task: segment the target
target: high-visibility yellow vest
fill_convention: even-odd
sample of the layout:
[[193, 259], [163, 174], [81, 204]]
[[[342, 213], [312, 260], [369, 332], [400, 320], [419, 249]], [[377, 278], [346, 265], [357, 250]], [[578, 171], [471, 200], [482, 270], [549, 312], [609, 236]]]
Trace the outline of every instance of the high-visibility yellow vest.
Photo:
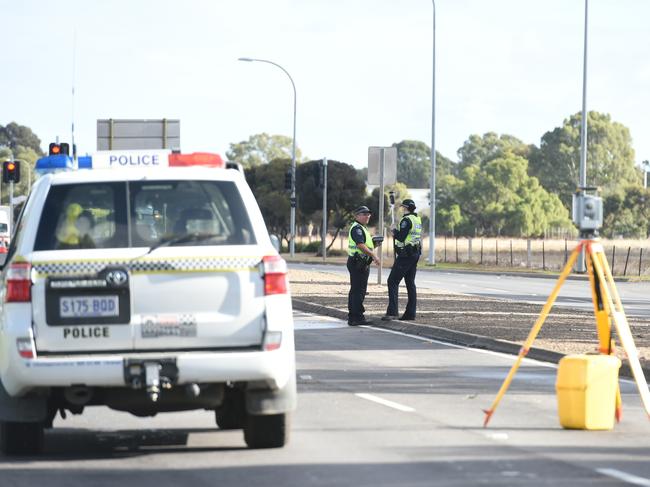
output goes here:
[[403, 242], [395, 240], [395, 247], [405, 247], [409, 245], [416, 246], [420, 246], [421, 244], [422, 224], [421, 219], [418, 215], [410, 214], [403, 217], [409, 219], [411, 223], [411, 227], [407, 236]]
[[353, 256], [357, 254], [366, 255], [358, 247], [355, 241], [351, 238], [351, 233], [355, 226], [360, 226], [364, 232], [365, 238], [365, 244], [370, 250], [374, 249], [374, 244], [371, 236], [366, 227], [358, 222], [354, 222], [351, 226], [348, 233], [348, 255]]
[[65, 220], [62, 226], [57, 231], [57, 238], [60, 243], [71, 245], [78, 245], [80, 242], [80, 233], [76, 226], [76, 222], [83, 211], [83, 209], [78, 203], [73, 203], [67, 206]]

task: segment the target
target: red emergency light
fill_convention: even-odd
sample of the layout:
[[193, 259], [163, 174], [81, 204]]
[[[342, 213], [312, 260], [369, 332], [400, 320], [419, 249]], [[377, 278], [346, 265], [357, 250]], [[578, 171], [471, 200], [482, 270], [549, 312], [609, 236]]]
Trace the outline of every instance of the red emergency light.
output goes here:
[[198, 166], [211, 167], [224, 168], [225, 164], [221, 156], [213, 153], [195, 152], [190, 154], [170, 153], [168, 159], [168, 163], [170, 167], [179, 167]]

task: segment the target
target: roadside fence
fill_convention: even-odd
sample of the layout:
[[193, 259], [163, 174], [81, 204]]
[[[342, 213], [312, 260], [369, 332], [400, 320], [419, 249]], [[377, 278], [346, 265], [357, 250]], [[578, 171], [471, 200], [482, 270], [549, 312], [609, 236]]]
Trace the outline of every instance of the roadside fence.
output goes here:
[[[506, 238], [472, 238], [437, 236], [435, 242], [436, 263], [448, 263], [482, 265], [492, 267], [497, 267], [559, 271], [564, 267], [570, 254], [578, 243], [577, 239], [528, 239]], [[614, 276], [650, 276], [650, 240], [610, 240], [600, 239]], [[338, 250], [337, 254], [341, 255], [347, 248], [347, 235], [341, 235], [332, 246], [331, 250]], [[392, 237], [388, 236], [381, 249], [385, 257], [394, 257]], [[425, 236], [423, 242], [423, 257], [428, 256], [429, 239]], [[306, 244], [316, 240], [305, 236], [296, 238], [297, 243]]]

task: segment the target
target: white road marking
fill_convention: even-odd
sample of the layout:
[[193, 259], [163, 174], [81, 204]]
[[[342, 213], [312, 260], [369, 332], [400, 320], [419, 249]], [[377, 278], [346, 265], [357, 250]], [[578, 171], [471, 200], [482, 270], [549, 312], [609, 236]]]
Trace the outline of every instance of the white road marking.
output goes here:
[[[512, 360], [516, 360], [517, 356], [483, 349], [478, 349], [456, 344], [441, 341], [401, 332], [393, 330], [386, 329], [370, 326], [364, 326], [364, 328], [369, 328], [377, 331], [399, 335], [429, 343], [433, 343], [453, 348], [457, 348], [474, 352], [497, 356], [503, 358], [507, 358]], [[529, 358], [524, 356], [523, 361], [529, 363], [533, 363], [537, 365], [552, 368], [558, 368], [557, 364], [545, 362]]]
[[488, 291], [500, 293], [504, 293], [511, 294], [511, 292], [506, 290], [493, 288], [483, 288], [483, 290]]
[[415, 409], [395, 402], [384, 399], [374, 395], [363, 393], [355, 393], [355, 396], [364, 399], [404, 412], [414, 412]]
[[321, 329], [342, 328], [347, 327], [347, 323], [339, 319], [327, 316], [323, 316], [312, 313], [300, 312], [302, 313], [294, 313], [294, 330], [310, 330]]
[[517, 477], [521, 475], [521, 473], [517, 471], [503, 471], [502, 470], [501, 475], [507, 477], [513, 477], [511, 478]]
[[508, 440], [509, 437], [507, 433], [484, 433], [487, 438], [495, 440]]
[[315, 313], [309, 312], [305, 312], [294, 310], [294, 320], [305, 319], [317, 319], [321, 321], [326, 321], [337, 322], [341, 319], [326, 315], [320, 315]]
[[606, 468], [602, 468], [600, 469], [596, 469], [597, 472], [603, 475], [614, 478], [633, 485], [643, 486], [650, 487], [650, 480], [645, 478], [636, 476], [619, 470]]

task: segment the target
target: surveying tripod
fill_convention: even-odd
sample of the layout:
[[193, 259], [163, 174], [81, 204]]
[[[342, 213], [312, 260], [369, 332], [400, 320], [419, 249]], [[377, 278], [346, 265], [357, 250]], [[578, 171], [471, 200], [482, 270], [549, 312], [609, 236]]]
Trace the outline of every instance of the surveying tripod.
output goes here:
[[[611, 322], [613, 321], [616, 328], [617, 335], [625, 352], [646, 413], [650, 418], [650, 394], [639, 359], [638, 354], [612, 274], [601, 243], [592, 231], [581, 234], [582, 239], [571, 254], [540, 314], [518, 354], [517, 359], [509, 372], [489, 409], [485, 411], [484, 428], [488, 424], [499, 403], [509, 386], [523, 359], [527, 354], [550, 312], [563, 284], [570, 273], [581, 251], [585, 250], [586, 265], [591, 291], [599, 343], [599, 354], [613, 354], [614, 344], [611, 334]], [[622, 404], [620, 391], [617, 387], [616, 402], [616, 420], [620, 421]]]

